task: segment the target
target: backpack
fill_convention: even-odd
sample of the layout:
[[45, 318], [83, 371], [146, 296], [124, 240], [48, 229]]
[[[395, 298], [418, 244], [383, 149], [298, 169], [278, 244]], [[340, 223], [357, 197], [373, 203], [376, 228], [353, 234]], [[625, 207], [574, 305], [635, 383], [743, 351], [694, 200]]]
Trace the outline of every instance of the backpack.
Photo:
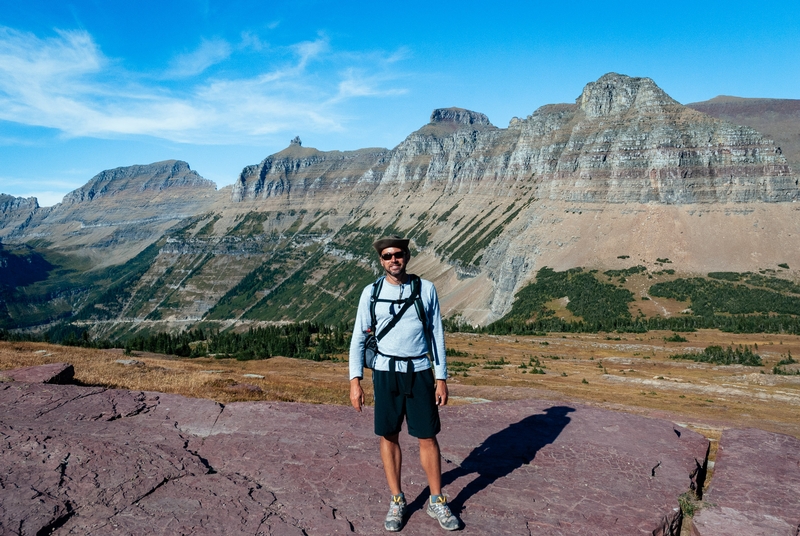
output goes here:
[[[427, 318], [421, 298], [421, 281], [417, 275], [410, 274], [411, 293], [408, 298], [397, 300], [380, 299], [379, 297], [385, 277], [379, 278], [373, 285], [370, 300], [370, 327], [367, 331], [364, 347], [364, 363], [367, 368], [373, 369], [378, 356], [378, 342], [391, 330], [410, 307], [414, 305], [418, 317], [423, 326], [423, 331], [430, 350], [431, 346], [430, 337], [427, 322]], [[402, 303], [402, 308], [380, 332], [376, 334], [376, 326], [377, 322], [375, 310], [377, 302], [386, 302], [398, 305]]]

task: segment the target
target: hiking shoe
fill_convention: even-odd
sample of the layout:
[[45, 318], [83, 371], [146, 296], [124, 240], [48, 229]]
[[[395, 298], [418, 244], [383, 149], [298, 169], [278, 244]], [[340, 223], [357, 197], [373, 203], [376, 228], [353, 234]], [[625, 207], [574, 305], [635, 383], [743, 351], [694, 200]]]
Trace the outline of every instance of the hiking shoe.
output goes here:
[[445, 496], [441, 495], [436, 502], [428, 501], [427, 512], [430, 517], [437, 519], [442, 528], [450, 531], [460, 529], [460, 522], [452, 513], [448, 505]]
[[386, 516], [384, 526], [387, 531], [396, 532], [401, 530], [406, 510], [406, 502], [403, 494], [392, 496], [390, 503], [389, 511]]

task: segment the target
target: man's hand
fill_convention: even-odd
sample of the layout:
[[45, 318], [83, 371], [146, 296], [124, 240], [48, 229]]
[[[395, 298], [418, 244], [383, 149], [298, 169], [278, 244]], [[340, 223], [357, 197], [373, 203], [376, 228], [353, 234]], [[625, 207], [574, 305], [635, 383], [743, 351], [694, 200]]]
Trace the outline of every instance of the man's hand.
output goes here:
[[436, 401], [437, 406], [445, 406], [448, 401], [448, 388], [445, 380], [436, 380], [436, 387], [435, 391]]
[[365, 397], [364, 392], [360, 384], [360, 378], [353, 378], [350, 382], [350, 398], [352, 406], [359, 412], [362, 412], [361, 408], [365, 403]]

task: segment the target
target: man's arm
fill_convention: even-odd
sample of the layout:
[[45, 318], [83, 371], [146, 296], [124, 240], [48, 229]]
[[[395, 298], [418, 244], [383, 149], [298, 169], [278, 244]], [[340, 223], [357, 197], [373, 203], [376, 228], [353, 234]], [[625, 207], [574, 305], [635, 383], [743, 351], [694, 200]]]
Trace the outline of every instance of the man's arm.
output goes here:
[[[436, 380], [436, 404], [439, 406], [444, 406], [447, 404], [449, 395], [448, 388], [445, 380]], [[351, 396], [352, 399], [352, 393]]]
[[362, 292], [360, 299], [353, 330], [349, 352], [349, 379], [363, 378], [363, 371], [364, 367], [363, 358], [363, 354], [364, 342], [366, 337], [365, 332], [369, 327], [370, 321], [370, 299], [372, 286], [368, 285]]
[[437, 293], [434, 286], [430, 283], [430, 293], [428, 297], [428, 303], [426, 307], [426, 312], [428, 316], [428, 323], [430, 332], [432, 348], [429, 349], [433, 358], [435, 376], [437, 380], [446, 380], [448, 376], [446, 360], [446, 351], [445, 347], [443, 326]]
[[363, 376], [364, 363], [363, 362], [363, 351], [365, 336], [365, 332], [369, 325], [370, 319], [369, 304], [372, 290], [372, 286], [370, 285], [363, 290], [361, 295], [354, 325], [349, 354], [350, 397], [351, 403], [356, 410], [360, 413], [362, 407], [365, 403], [365, 397], [363, 389], [360, 384], [360, 381]]
[[359, 412], [361, 412], [361, 409], [365, 402], [364, 392], [360, 384], [360, 378], [353, 378], [350, 382], [350, 397], [351, 403], [355, 409]]

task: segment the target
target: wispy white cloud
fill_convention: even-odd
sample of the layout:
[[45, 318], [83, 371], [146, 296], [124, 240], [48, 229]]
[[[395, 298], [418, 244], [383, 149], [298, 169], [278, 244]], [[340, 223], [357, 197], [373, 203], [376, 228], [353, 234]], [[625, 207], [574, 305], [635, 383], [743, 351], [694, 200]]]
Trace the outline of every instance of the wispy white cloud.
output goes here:
[[[326, 35], [286, 47], [268, 47], [254, 35], [242, 34], [242, 43], [235, 47], [223, 40], [206, 40], [194, 51], [176, 57], [167, 70], [173, 80], [124, 71], [121, 62], [105, 57], [89, 33], [78, 30], [58, 32], [47, 39], [0, 26], [0, 120], [56, 129], [68, 136], [107, 137], [142, 135], [189, 143], [250, 143], [261, 137], [283, 131], [335, 132], [344, 129], [342, 102], [354, 98], [380, 98], [400, 94], [403, 90], [394, 86], [397, 78], [391, 65], [403, 51], [388, 57], [372, 54], [352, 54], [334, 51]], [[224, 77], [205, 74], [210, 66], [231, 61], [238, 53], [257, 54], [271, 67], [246, 75], [235, 75], [233, 68], [219, 71], [229, 73]], [[174, 77], [184, 81], [177, 85]]]
[[245, 31], [240, 34], [241, 40], [237, 48], [244, 49], [251, 49], [259, 52], [267, 48], [268, 44], [263, 42], [258, 35], [251, 33], [253, 32]]
[[388, 64], [396, 63], [397, 62], [408, 59], [412, 57], [412, 53], [408, 47], [400, 47], [400, 48], [387, 57], [385, 61]]
[[407, 90], [400, 88], [385, 88], [388, 76], [384, 75], [370, 75], [352, 68], [347, 70], [342, 74], [342, 79], [338, 85], [338, 94], [330, 101], [334, 102], [351, 98], [356, 97], [394, 96], [406, 93]]
[[197, 75], [203, 72], [210, 67], [225, 60], [231, 55], [232, 47], [228, 42], [221, 39], [215, 39], [213, 40], [203, 40], [197, 49], [189, 53], [181, 54], [174, 58], [166, 74], [170, 78], [183, 78]]
[[292, 47], [299, 56], [298, 69], [304, 69], [309, 62], [317, 58], [329, 50], [329, 44], [328, 39], [322, 36], [318, 39], [313, 41], [307, 41], [296, 44]]
[[[82, 75], [98, 72], [103, 66], [104, 60], [92, 39], [87, 33], [80, 31], [58, 31], [58, 37], [40, 39], [33, 34], [20, 32], [7, 28], [0, 27], [0, 87], [6, 92], [13, 91], [13, 86], [19, 86], [19, 92], [41, 87], [65, 78], [72, 80]], [[59, 91], [57, 86], [53, 91]]]

